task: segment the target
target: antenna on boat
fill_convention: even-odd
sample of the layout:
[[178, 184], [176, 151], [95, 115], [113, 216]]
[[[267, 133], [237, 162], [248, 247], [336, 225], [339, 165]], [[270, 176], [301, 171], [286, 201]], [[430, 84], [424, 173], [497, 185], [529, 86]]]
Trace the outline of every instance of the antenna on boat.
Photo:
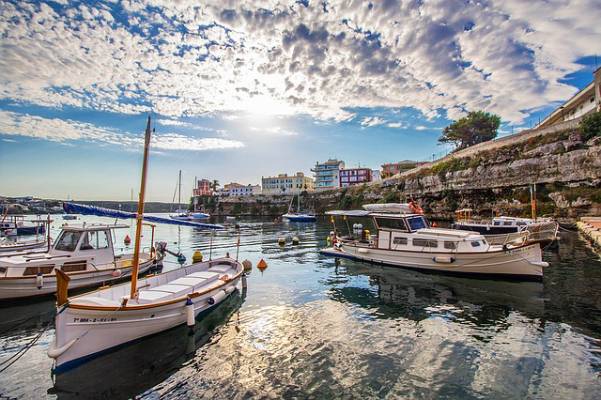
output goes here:
[[137, 212], [136, 215], [136, 228], [134, 252], [131, 277], [131, 285], [130, 298], [135, 298], [137, 291], [137, 282], [139, 269], [140, 253], [140, 247], [142, 224], [144, 209], [144, 201], [145, 195], [148, 160], [151, 134], [151, 118], [149, 114], [145, 133], [144, 150], [142, 172], [140, 189]]

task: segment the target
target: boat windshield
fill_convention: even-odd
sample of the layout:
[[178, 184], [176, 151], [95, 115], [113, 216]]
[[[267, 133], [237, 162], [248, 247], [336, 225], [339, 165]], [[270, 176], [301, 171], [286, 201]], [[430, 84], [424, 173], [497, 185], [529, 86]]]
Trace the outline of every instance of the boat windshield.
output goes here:
[[81, 235], [81, 232], [75, 231], [64, 231], [60, 237], [57, 241], [55, 245], [55, 250], [66, 251], [74, 251]]
[[420, 216], [406, 218], [409, 226], [412, 231], [425, 228], [429, 227], [424, 217]]

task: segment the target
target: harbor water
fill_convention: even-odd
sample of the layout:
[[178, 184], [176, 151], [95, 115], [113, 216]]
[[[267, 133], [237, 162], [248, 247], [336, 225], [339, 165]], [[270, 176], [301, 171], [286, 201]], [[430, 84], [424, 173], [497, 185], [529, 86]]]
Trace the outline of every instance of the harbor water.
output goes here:
[[[192, 398], [231, 399], [266, 398], [377, 398], [598, 399], [601, 395], [601, 262], [585, 241], [575, 232], [562, 232], [559, 245], [544, 250], [544, 260], [549, 262], [543, 282], [518, 282], [461, 278], [323, 257], [318, 252], [331, 228], [325, 219], [313, 224], [300, 224], [241, 218], [239, 258], [256, 264], [263, 257], [269, 266], [262, 272], [253, 267], [246, 292], [237, 292], [198, 322], [193, 332], [183, 325], [95, 359], [79, 367], [57, 376], [51, 374], [52, 362], [45, 353], [53, 337], [53, 298], [0, 304], [0, 399], [19, 398], [181, 399]], [[233, 226], [213, 233], [189, 227], [158, 225], [155, 240], [167, 241], [169, 250], [182, 252], [190, 262], [195, 249], [201, 250], [205, 258], [236, 254], [237, 233]], [[114, 245], [120, 250], [126, 233], [133, 237], [133, 228], [118, 230]], [[163, 270], [179, 268], [176, 258], [168, 256]], [[99, 217], [80, 217], [79, 222], [114, 222]], [[63, 220], [57, 217], [52, 232], [57, 233]], [[150, 232], [144, 233], [144, 246], [150, 245]], [[288, 237], [285, 247], [277, 244], [280, 237]], [[300, 245], [291, 245], [292, 236], [299, 236]]]

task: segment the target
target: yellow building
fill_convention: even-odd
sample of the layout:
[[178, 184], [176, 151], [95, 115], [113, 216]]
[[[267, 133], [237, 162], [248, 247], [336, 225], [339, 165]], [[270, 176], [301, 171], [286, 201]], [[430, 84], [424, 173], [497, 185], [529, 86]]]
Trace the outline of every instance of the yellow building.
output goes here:
[[262, 194], [270, 195], [283, 194], [298, 194], [304, 191], [314, 191], [314, 183], [312, 178], [305, 176], [303, 172], [298, 172], [294, 175], [280, 174], [278, 176], [268, 177], [262, 177]]

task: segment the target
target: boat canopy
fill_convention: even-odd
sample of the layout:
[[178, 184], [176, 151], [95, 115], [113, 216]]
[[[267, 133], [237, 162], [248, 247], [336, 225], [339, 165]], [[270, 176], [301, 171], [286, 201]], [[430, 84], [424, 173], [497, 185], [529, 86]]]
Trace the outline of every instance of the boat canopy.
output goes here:
[[[66, 213], [70, 213], [101, 216], [110, 218], [131, 219], [136, 219], [136, 213], [128, 212], [100, 207], [67, 202], [63, 202], [63, 207]], [[189, 226], [210, 229], [225, 229], [222, 225], [179, 220], [152, 215], [144, 214], [143, 219], [150, 222], [167, 224]]]
[[326, 215], [338, 216], [357, 217], [364, 217], [371, 216], [372, 212], [367, 210], [332, 210], [330, 211], [326, 211]]
[[123, 224], [79, 224], [75, 225], [63, 225], [61, 228], [65, 231], [94, 231], [110, 229], [120, 229], [129, 228], [129, 225]]

